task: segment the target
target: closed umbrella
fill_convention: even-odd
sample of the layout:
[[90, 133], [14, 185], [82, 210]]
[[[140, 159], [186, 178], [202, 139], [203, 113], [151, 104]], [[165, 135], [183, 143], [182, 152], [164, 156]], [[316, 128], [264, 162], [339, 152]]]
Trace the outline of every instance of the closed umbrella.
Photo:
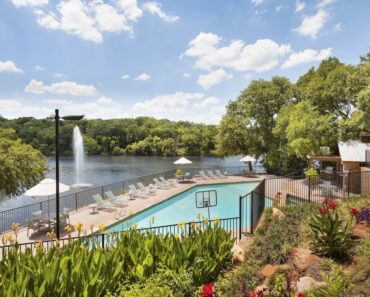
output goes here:
[[249, 170], [252, 171], [252, 162], [254, 162], [257, 160], [252, 156], [246, 155], [248, 156], [243, 157], [240, 161], [241, 162], [248, 163], [249, 167]]
[[[56, 181], [53, 179], [47, 178], [43, 180], [40, 183], [29, 189], [23, 194], [26, 196], [33, 196], [31, 197], [40, 196], [48, 196], [48, 212], [50, 216], [50, 208], [49, 201], [50, 195], [52, 195], [56, 194]], [[59, 191], [61, 192], [65, 192], [69, 190], [70, 188], [69, 186], [61, 183], [59, 183]]]

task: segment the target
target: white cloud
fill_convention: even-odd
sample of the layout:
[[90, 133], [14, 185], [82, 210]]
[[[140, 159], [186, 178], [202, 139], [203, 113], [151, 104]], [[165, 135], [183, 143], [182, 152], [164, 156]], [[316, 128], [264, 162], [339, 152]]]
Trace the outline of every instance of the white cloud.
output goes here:
[[307, 49], [303, 51], [294, 53], [291, 54], [287, 60], [283, 63], [281, 68], [287, 68], [295, 66], [301, 64], [312, 63], [310, 62], [320, 61], [326, 59], [332, 55], [332, 48], [327, 48], [320, 51], [319, 51], [311, 49]]
[[183, 76], [185, 78], [190, 78], [191, 76], [191, 74], [189, 73], [184, 73]]
[[221, 100], [219, 98], [215, 97], [208, 97], [203, 100], [199, 102], [195, 103], [194, 102], [194, 107], [198, 109], [207, 109], [212, 106], [219, 104]]
[[200, 75], [197, 81], [197, 83], [205, 89], [208, 89], [215, 85], [216, 85], [227, 79], [230, 79], [234, 76], [231, 74], [226, 72], [224, 69], [221, 68], [214, 71], [204, 75]]
[[145, 4], [144, 2], [143, 8], [152, 14], [155, 15], [159, 16], [160, 18], [166, 22], [173, 23], [179, 20], [180, 18], [177, 16], [173, 16], [169, 15], [162, 11], [161, 6], [162, 5], [156, 2], [146, 2]]
[[130, 78], [130, 75], [126, 74], [124, 75], [122, 75], [121, 78], [122, 80], [126, 80]]
[[134, 79], [136, 80], [145, 81], [150, 79], [152, 77], [146, 73], [143, 73], [139, 75]]
[[[81, 39], [98, 43], [103, 42], [103, 32], [109, 32], [120, 33], [125, 32], [132, 37], [135, 22], [142, 16], [142, 10], [139, 8], [136, 0], [120, 0], [110, 1], [96, 0], [92, 1], [84, 0], [65, 0], [63, 1], [53, 1], [47, 8], [32, 9], [36, 16], [37, 23], [42, 27], [54, 30], [61, 30], [70, 34], [77, 36]], [[44, 0], [32, 0], [35, 1], [46, 1]], [[27, 1], [25, 0], [16, 0], [19, 1]]]
[[13, 61], [8, 60], [6, 61], [0, 61], [0, 73], [4, 72], [19, 73], [23, 73], [23, 70], [17, 67]]
[[0, 99], [0, 115], [3, 115], [3, 112], [10, 111], [8, 110], [13, 110], [13, 109], [21, 107], [21, 103], [19, 99]]
[[251, 3], [256, 6], [262, 4], [264, 0], [251, 0]]
[[67, 75], [60, 73], [56, 72], [58, 73], [54, 73], [53, 75], [58, 78], [65, 78]]
[[46, 70], [45, 67], [44, 67], [37, 65], [35, 66], [35, 70], [39, 71], [43, 71]]
[[279, 63], [279, 58], [285, 55], [291, 51], [289, 44], [278, 44], [274, 41], [270, 39], [260, 39], [252, 44], [246, 44], [241, 40], [232, 41], [228, 46], [220, 47], [219, 44], [222, 38], [212, 33], [204, 33], [202, 32], [194, 39], [189, 42], [189, 47], [184, 54], [186, 56], [197, 58], [195, 66], [200, 69], [211, 70], [215, 68], [227, 68], [239, 71], [256, 71], [258, 72], [267, 71], [271, 69]]
[[75, 96], [91, 96], [96, 94], [97, 92], [96, 88], [92, 85], [87, 85], [79, 84], [75, 82], [68, 81], [64, 81], [56, 83], [50, 85], [46, 85], [41, 81], [36, 80], [32, 79], [25, 89], [25, 92], [35, 94], [43, 94], [47, 93], [58, 94], [69, 94]]
[[101, 105], [104, 105], [113, 103], [113, 100], [112, 99], [105, 96], [101, 96], [101, 97], [97, 99], [97, 103]]
[[201, 99], [205, 96], [201, 93], [195, 93], [175, 92], [177, 93], [167, 95], [163, 95], [157, 96], [152, 99], [136, 103], [133, 107], [133, 109], [141, 112], [147, 112], [151, 114], [155, 113], [170, 112], [184, 112], [189, 105], [189, 101]]
[[298, 0], [295, 2], [295, 12], [299, 12], [303, 10], [304, 10], [304, 9], [306, 5], [306, 3], [304, 2], [302, 2]]
[[335, 0], [321, 0], [319, 4], [316, 6], [319, 8], [323, 8], [327, 6], [332, 4], [333, 3], [337, 1]]
[[329, 13], [324, 10], [320, 9], [319, 9], [317, 13], [315, 15], [305, 16], [304, 15], [303, 20], [300, 26], [292, 30], [302, 35], [311, 37], [311, 38], [315, 39], [317, 35], [323, 27], [327, 21], [329, 17]]
[[19, 7], [30, 7], [41, 6], [47, 4], [48, 4], [48, 0], [11, 0], [14, 6]]
[[277, 6], [276, 5], [275, 10], [277, 13], [280, 12], [283, 7], [284, 6], [279, 5], [281, 6]]

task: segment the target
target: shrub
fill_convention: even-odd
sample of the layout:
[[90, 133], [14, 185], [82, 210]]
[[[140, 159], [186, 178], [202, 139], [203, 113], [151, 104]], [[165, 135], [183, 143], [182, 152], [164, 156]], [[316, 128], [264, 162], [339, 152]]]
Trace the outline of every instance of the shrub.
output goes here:
[[318, 174], [317, 170], [311, 167], [312, 168], [307, 169], [304, 173], [305, 173], [306, 178], [308, 178], [312, 181], [314, 181], [318, 180]]
[[312, 231], [313, 246], [316, 251], [321, 254], [329, 257], [338, 258], [346, 255], [353, 243], [351, 236], [350, 224], [347, 221], [346, 225], [339, 217], [337, 210], [337, 206], [331, 199], [326, 199], [323, 204], [323, 207], [320, 207], [318, 213], [313, 215], [309, 224]]

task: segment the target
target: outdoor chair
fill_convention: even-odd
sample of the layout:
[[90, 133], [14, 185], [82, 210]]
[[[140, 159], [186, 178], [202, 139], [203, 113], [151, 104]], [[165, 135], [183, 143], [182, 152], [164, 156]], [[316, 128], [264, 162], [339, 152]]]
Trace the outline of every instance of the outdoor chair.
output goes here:
[[224, 179], [227, 178], [227, 175], [221, 173], [221, 171], [216, 169], [215, 171], [215, 175], [220, 178]]
[[142, 191], [137, 189], [134, 184], [130, 184], [132, 185], [129, 185], [130, 192], [129, 192], [131, 197], [141, 197], [145, 198], [147, 197], [147, 193], [146, 193]]
[[108, 201], [118, 206], [119, 206], [123, 207], [128, 206], [128, 199], [126, 197], [120, 196], [115, 196], [113, 192], [111, 191], [107, 191], [104, 193], [107, 198], [108, 198]]
[[218, 178], [216, 175], [215, 176], [211, 170], [208, 170], [207, 172], [209, 177], [214, 179]]
[[43, 214], [41, 210], [33, 212], [32, 211], [31, 219], [28, 223], [27, 228], [27, 236], [29, 236], [29, 230], [32, 229], [34, 234], [36, 232], [37, 232], [45, 228], [45, 225], [41, 218]]
[[153, 180], [155, 184], [158, 188], [167, 189], [169, 188], [169, 184], [168, 183], [164, 183], [162, 182], [157, 178], [153, 178]]
[[172, 184], [172, 186], [176, 186], [176, 181], [172, 179], [170, 179], [166, 180], [163, 176], [160, 176], [159, 179], [161, 182], [166, 183], [171, 186]]
[[70, 223], [70, 218], [69, 213], [70, 215], [71, 209], [69, 208], [63, 208], [63, 212], [61, 216], [61, 224], [64, 225], [69, 225]]
[[209, 179], [209, 178], [202, 169], [200, 172], [199, 170], [199, 175], [204, 179]]
[[150, 194], [154, 194], [156, 193], [156, 189], [154, 187], [148, 186], [146, 187], [143, 183], [139, 182], [138, 181], [137, 185], [139, 189], [143, 192]]
[[93, 198], [99, 208], [115, 208], [115, 206], [112, 202], [104, 201], [100, 194], [96, 194], [92, 196], [94, 197]]

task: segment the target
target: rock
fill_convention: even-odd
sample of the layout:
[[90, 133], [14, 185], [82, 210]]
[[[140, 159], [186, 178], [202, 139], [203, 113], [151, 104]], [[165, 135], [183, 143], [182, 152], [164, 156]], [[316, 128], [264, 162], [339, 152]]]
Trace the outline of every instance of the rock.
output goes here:
[[305, 291], [314, 289], [320, 286], [322, 286], [326, 284], [325, 282], [319, 282], [312, 278], [308, 276], [303, 276], [305, 277], [301, 277], [297, 283], [297, 291], [300, 292], [305, 292]]
[[266, 265], [261, 269], [260, 274], [261, 275], [265, 277], [271, 277], [276, 271], [279, 267], [279, 265], [274, 265], [268, 264]]
[[303, 271], [315, 264], [320, 263], [320, 258], [312, 253], [312, 251], [308, 249], [300, 248], [297, 248], [293, 249], [293, 264], [298, 270]]
[[278, 217], [276, 218], [281, 219], [285, 218], [285, 214], [283, 212], [276, 208], [273, 208], [273, 217]]
[[367, 238], [370, 237], [370, 226], [365, 226], [367, 225], [361, 223], [359, 224], [355, 224], [357, 225], [353, 228], [352, 233], [355, 237], [363, 238]]
[[243, 263], [245, 259], [245, 254], [244, 249], [239, 246], [240, 245], [235, 245], [232, 250], [233, 255], [232, 259], [233, 263]]

